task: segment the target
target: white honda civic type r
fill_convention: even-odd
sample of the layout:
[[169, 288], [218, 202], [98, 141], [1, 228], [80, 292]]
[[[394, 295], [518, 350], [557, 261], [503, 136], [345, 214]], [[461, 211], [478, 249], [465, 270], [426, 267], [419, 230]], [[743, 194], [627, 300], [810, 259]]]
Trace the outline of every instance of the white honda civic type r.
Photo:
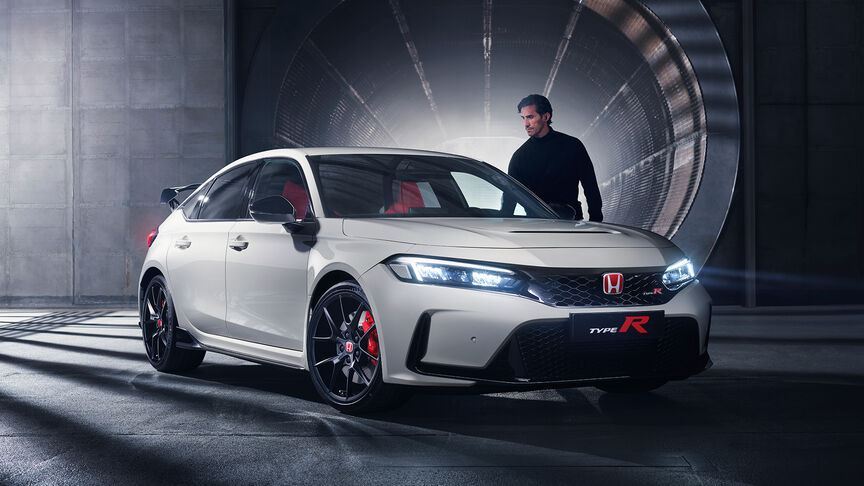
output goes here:
[[[646, 391], [699, 372], [711, 364], [707, 351], [712, 302], [682, 252], [668, 240], [646, 231], [617, 225], [563, 219], [522, 185], [490, 165], [460, 156], [412, 150], [357, 148], [278, 149], [251, 155], [226, 166], [202, 184], [164, 190], [161, 198], [174, 210], [148, 238], [149, 249], [140, 275], [139, 306], [146, 355], [159, 371], [185, 371], [198, 366], [207, 350], [246, 359], [308, 370], [317, 391], [326, 402], [342, 411], [361, 412], [399, 405], [414, 387], [471, 387], [481, 390], [595, 386], [610, 392]], [[195, 189], [180, 205], [178, 193]]]

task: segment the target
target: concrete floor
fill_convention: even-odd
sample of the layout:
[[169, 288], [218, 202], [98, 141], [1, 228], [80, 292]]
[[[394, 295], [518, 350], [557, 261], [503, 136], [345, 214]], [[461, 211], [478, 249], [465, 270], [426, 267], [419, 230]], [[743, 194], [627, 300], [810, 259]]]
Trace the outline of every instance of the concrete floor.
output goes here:
[[716, 366], [709, 371], [642, 396], [611, 396], [592, 388], [484, 395], [419, 394], [398, 410], [363, 418], [341, 415], [319, 401], [305, 373], [208, 354], [200, 368], [186, 376], [159, 374], [146, 362], [134, 312], [126, 311], [0, 311], [0, 484], [156, 484], [161, 483], [254, 484], [462, 484], [466, 483], [693, 484], [859, 484], [864, 468], [864, 315], [718, 315], [714, 319], [710, 349]]

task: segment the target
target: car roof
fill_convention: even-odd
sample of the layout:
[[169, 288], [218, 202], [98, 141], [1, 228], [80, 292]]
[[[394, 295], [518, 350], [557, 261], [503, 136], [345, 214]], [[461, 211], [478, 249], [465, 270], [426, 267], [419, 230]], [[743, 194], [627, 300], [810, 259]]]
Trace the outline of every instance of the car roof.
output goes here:
[[308, 165], [305, 160], [305, 156], [370, 154], [387, 155], [419, 155], [432, 156], [455, 157], [470, 160], [474, 160], [462, 155], [416, 149], [377, 147], [303, 147], [297, 148], [275, 149], [253, 153], [224, 166], [210, 176], [198, 186], [199, 188], [228, 171], [242, 164], [269, 158], [293, 158], [308, 169]]
[[[253, 153], [226, 165], [206, 179], [201, 185], [205, 184], [212, 179], [241, 164], [268, 158], [280, 158], [305, 159], [306, 156], [333, 155], [373, 154], [386, 155], [415, 155], [436, 156], [455, 157], [473, 160], [463, 155], [415, 149], [376, 147], [300, 147], [302, 148], [275, 149]], [[306, 165], [304, 160], [300, 165]]]
[[236, 161], [240, 163], [263, 158], [274, 157], [289, 157], [296, 158], [300, 156], [339, 155], [372, 154], [395, 155], [424, 155], [466, 158], [462, 155], [416, 149], [393, 148], [379, 147], [300, 147], [302, 148], [279, 149], [269, 150], [251, 154]]

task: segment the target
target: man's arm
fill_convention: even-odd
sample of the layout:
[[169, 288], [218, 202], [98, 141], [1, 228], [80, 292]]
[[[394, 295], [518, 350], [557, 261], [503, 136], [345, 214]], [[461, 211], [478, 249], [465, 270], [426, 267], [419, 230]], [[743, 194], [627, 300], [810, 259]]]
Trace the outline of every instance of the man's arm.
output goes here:
[[587, 201], [590, 221], [603, 222], [602, 201], [593, 165], [585, 147], [581, 142], [579, 142], [578, 165], [579, 178]]

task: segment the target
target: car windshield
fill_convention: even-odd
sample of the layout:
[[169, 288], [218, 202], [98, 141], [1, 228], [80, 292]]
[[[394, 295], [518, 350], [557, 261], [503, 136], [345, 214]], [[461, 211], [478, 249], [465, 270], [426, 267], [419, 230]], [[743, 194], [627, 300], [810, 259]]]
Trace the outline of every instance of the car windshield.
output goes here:
[[555, 214], [537, 198], [504, 173], [487, 164], [454, 156], [361, 154], [308, 156], [316, 176], [326, 216], [345, 218], [393, 217], [437, 217], [556, 218]]

